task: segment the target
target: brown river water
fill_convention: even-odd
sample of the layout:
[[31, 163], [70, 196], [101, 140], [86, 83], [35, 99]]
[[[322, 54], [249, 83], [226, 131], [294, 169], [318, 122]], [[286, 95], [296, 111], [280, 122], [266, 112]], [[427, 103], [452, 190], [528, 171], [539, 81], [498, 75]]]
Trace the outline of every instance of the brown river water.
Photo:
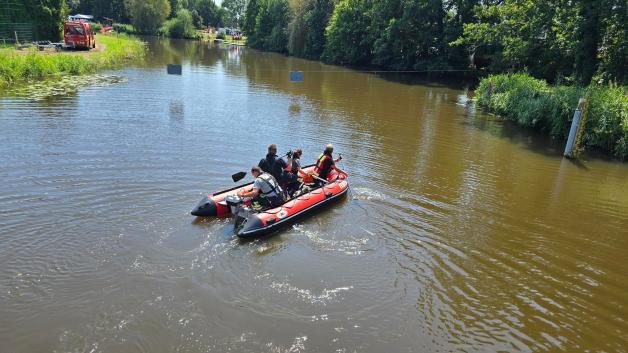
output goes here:
[[[563, 144], [481, 113], [470, 100], [471, 85], [428, 81], [410, 76], [386, 76], [240, 48], [221, 48], [195, 42], [151, 39], [146, 63], [103, 74], [125, 78], [108, 85], [87, 85], [75, 93], [36, 100], [7, 96], [0, 99], [0, 352], [359, 352], [628, 351], [628, 165], [587, 154], [578, 164], [560, 158]], [[326, 143], [333, 142], [345, 159], [339, 165], [350, 173], [351, 191], [346, 199], [265, 240], [239, 242], [228, 219], [196, 219], [188, 213], [204, 193], [234, 186], [229, 175], [247, 169], [264, 155], [267, 143], [277, 143], [281, 153], [298, 146], [304, 149], [303, 164], [313, 162]], [[183, 63], [183, 76], [167, 76], [166, 63]], [[289, 82], [289, 70], [304, 70], [305, 82]]]

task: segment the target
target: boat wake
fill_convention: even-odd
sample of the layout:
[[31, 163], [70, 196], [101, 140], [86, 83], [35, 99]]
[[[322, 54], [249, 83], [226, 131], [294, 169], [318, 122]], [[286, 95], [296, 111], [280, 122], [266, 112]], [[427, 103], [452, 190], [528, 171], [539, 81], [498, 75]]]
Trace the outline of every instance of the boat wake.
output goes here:
[[351, 190], [352, 199], [357, 200], [364, 200], [368, 201], [377, 200], [385, 200], [385, 195], [377, 191], [364, 187], [353, 187]]

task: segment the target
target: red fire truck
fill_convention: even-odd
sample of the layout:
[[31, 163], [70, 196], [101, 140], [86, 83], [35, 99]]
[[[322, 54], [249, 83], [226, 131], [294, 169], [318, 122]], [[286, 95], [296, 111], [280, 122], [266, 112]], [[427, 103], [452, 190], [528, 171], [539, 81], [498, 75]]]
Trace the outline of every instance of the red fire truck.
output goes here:
[[82, 49], [88, 49], [95, 48], [95, 42], [94, 35], [90, 27], [89, 23], [81, 20], [76, 21], [66, 21], [64, 24], [64, 41], [65, 47], [69, 48]]

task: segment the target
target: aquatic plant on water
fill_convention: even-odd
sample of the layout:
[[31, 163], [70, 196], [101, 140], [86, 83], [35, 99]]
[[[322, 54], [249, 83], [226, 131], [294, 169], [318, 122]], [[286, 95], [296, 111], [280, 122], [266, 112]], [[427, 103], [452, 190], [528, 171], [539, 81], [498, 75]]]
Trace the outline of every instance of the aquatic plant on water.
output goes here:
[[125, 77], [113, 75], [92, 74], [80, 76], [62, 76], [59, 80], [38, 82], [19, 85], [6, 91], [7, 95], [15, 97], [38, 101], [58, 97], [67, 96], [76, 93], [80, 88], [84, 87], [105, 86], [118, 83], [126, 82], [128, 80]]

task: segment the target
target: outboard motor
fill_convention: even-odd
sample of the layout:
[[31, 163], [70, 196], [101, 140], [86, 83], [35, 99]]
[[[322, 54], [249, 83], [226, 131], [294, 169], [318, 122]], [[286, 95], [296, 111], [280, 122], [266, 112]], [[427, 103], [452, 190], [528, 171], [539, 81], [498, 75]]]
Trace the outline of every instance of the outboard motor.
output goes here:
[[232, 214], [235, 215], [237, 214], [238, 207], [242, 205], [243, 204], [243, 200], [240, 196], [234, 195], [227, 195], [224, 200], [230, 208]]
[[252, 211], [249, 207], [244, 204], [244, 200], [240, 196], [234, 195], [227, 195], [224, 200], [230, 208], [232, 214], [234, 218], [234, 222], [236, 233], [244, 224], [248, 218]]

